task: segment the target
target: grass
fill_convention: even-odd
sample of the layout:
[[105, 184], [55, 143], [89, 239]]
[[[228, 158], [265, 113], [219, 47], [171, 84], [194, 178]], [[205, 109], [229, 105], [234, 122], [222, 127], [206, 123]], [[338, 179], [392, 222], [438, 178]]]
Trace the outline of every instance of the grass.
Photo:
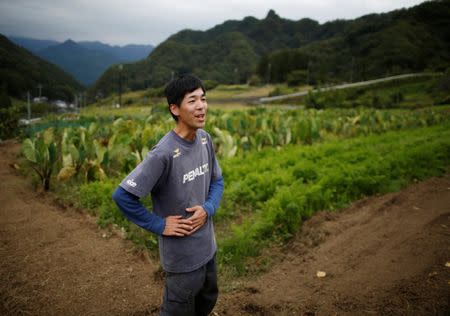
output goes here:
[[219, 85], [214, 89], [207, 91], [207, 96], [209, 100], [214, 100], [216, 99], [221, 100], [234, 99], [257, 98], [264, 97], [268, 95], [274, 86], [272, 85], [257, 86], [241, 85]]
[[[307, 95], [283, 100], [274, 101], [271, 103], [281, 105], [287, 103], [292, 105], [303, 106], [309, 106], [319, 108], [345, 108], [364, 107], [387, 108], [413, 108], [430, 106], [434, 104], [436, 100], [431, 91], [433, 87], [442, 76], [438, 74], [428, 74], [430, 75], [416, 77], [399, 79], [378, 83], [372, 85], [343, 89], [317, 92], [312, 95], [314, 102], [311, 102], [311, 97]], [[302, 90], [309, 90], [311, 87], [290, 87], [282, 84], [277, 86], [271, 95], [283, 95], [288, 94]]]
[[[116, 94], [110, 96], [86, 107], [81, 110], [81, 115], [86, 116], [94, 116], [98, 117], [113, 116], [129, 116], [133, 117], [140, 116], [147, 116], [150, 114], [152, 107], [163, 105], [165, 106], [166, 102], [164, 98], [147, 98], [145, 89], [140, 91], [123, 93], [121, 102], [125, 105], [117, 109], [118, 99], [118, 95]], [[255, 105], [251, 105], [239, 99], [253, 98], [257, 98], [265, 96], [273, 89], [272, 85], [256, 87], [251, 87], [247, 85], [220, 85], [214, 89], [207, 91], [208, 103], [209, 107], [213, 109], [234, 110], [241, 110], [255, 107]]]
[[[429, 92], [431, 86], [436, 80], [435, 76], [413, 78], [401, 79], [375, 85], [328, 92], [322, 92], [318, 94], [318, 102], [323, 103], [323, 107], [352, 107], [357, 106], [411, 108], [433, 105], [433, 98]], [[271, 95], [283, 95], [313, 89], [309, 86], [290, 87], [285, 84], [254, 86], [243, 85], [219, 85], [213, 89], [206, 92], [210, 108], [218, 108], [226, 110], [240, 110], [255, 106], [258, 104], [250, 104], [245, 100], [252, 99], [253, 100]], [[122, 108], [114, 107], [118, 102], [118, 95], [114, 94], [82, 110], [82, 114], [86, 116], [107, 116], [111, 115], [118, 116], [127, 116], [148, 115], [152, 106], [159, 104], [165, 104], [165, 98], [148, 98], [146, 90], [122, 93]], [[290, 105], [305, 106], [305, 97], [288, 99], [280, 102], [284, 105], [287, 101]], [[400, 100], [391, 101], [399, 96]]]
[[112, 106], [102, 105], [104, 106], [99, 106], [95, 104], [81, 109], [81, 115], [85, 116], [96, 117], [115, 116], [113, 117], [124, 116], [146, 116], [150, 115], [151, 110], [153, 106], [147, 105], [137, 105], [125, 106], [118, 108]]
[[[162, 98], [158, 99], [147, 97], [148, 91], [146, 90], [140, 90], [138, 91], [130, 91], [122, 93], [121, 99], [124, 106], [137, 105], [146, 105], [157, 100], [157, 102], [162, 101]], [[99, 106], [107, 106], [112, 107], [119, 103], [119, 95], [116, 93], [100, 100], [92, 105]]]

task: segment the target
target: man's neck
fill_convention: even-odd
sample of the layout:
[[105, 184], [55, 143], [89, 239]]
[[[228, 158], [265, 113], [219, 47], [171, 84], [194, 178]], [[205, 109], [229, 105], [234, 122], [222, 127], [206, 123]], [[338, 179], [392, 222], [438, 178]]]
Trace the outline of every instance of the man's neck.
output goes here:
[[177, 125], [174, 129], [174, 131], [177, 135], [186, 140], [191, 141], [195, 140], [196, 134], [196, 130], [191, 129], [186, 127], [179, 124], [177, 124]]

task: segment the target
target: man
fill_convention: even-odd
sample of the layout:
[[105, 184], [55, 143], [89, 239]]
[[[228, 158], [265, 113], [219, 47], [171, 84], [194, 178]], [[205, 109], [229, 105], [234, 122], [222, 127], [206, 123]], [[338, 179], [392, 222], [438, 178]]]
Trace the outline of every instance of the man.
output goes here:
[[[216, 302], [218, 294], [215, 257], [216, 247], [213, 224], [213, 216], [219, 205], [223, 191], [223, 180], [220, 167], [216, 159], [210, 135], [203, 130], [206, 121], [207, 105], [204, 85], [197, 77], [190, 75], [183, 75], [169, 82], [165, 90], [170, 112], [176, 122], [176, 127], [165, 135], [146, 157], [121, 183], [113, 195], [114, 200], [125, 215], [134, 223], [158, 235], [161, 264], [166, 273], [165, 286], [160, 315], [206, 315], [211, 312]], [[146, 210], [139, 200], [150, 193], [152, 198], [153, 212]]]

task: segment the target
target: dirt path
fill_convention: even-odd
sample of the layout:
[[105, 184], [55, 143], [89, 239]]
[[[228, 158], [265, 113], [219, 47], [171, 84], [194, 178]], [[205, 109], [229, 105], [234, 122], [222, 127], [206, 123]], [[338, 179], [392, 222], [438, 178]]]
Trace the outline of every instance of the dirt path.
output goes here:
[[[415, 184], [400, 192], [361, 200], [338, 214], [320, 213], [305, 223], [302, 231], [285, 248], [269, 251], [280, 261], [267, 272], [252, 280], [239, 280], [239, 289], [221, 295], [214, 313], [221, 315], [374, 314], [445, 314], [450, 312], [450, 268], [444, 265], [450, 261], [450, 175]], [[17, 175], [10, 164], [14, 163], [18, 145], [7, 144], [0, 146], [0, 224], [1, 249], [0, 282], [1, 315], [137, 315], [156, 314], [160, 302], [162, 281], [155, 277], [158, 264], [133, 254], [129, 243], [118, 237], [103, 238], [93, 219], [74, 210], [58, 207], [46, 196], [33, 191], [28, 181]], [[316, 276], [318, 269], [327, 273], [323, 279]]]
[[159, 266], [131, 253], [131, 245], [118, 237], [102, 238], [104, 232], [97, 229], [94, 219], [70, 209], [65, 210], [57, 207], [45, 195], [34, 192], [26, 179], [15, 175], [14, 169], [9, 166], [14, 160], [18, 147], [0, 146], [0, 209], [1, 263], [0, 274], [1, 278], [0, 293], [2, 302], [0, 315], [126, 315], [142, 315], [160, 305], [161, 281], [154, 279], [154, 272]]

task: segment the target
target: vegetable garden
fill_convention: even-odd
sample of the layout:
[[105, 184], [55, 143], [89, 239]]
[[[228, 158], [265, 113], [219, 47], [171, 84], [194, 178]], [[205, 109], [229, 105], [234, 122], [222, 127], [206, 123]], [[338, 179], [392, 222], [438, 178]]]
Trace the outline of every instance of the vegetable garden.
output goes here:
[[[285, 242], [300, 228], [301, 222], [319, 210], [336, 210], [361, 197], [399, 189], [412, 181], [443, 173], [450, 162], [450, 124], [448, 107], [434, 107], [414, 110], [336, 109], [318, 110], [253, 108], [246, 110], [225, 111], [217, 109], [210, 110], [206, 128], [212, 136], [222, 166], [226, 187], [221, 206], [215, 218], [221, 264], [234, 273], [245, 273], [247, 258], [258, 255], [263, 248], [274, 242]], [[127, 222], [111, 199], [111, 194], [123, 177], [137, 165], [164, 134], [174, 125], [165, 106], [153, 106], [149, 115], [93, 118], [82, 117], [74, 121], [52, 121], [27, 131], [29, 137], [23, 141], [23, 153], [45, 190], [51, 188], [72, 202], [97, 214], [99, 226], [120, 228], [139, 246], [156, 253], [156, 237]], [[151, 209], [150, 198], [144, 202]]]

